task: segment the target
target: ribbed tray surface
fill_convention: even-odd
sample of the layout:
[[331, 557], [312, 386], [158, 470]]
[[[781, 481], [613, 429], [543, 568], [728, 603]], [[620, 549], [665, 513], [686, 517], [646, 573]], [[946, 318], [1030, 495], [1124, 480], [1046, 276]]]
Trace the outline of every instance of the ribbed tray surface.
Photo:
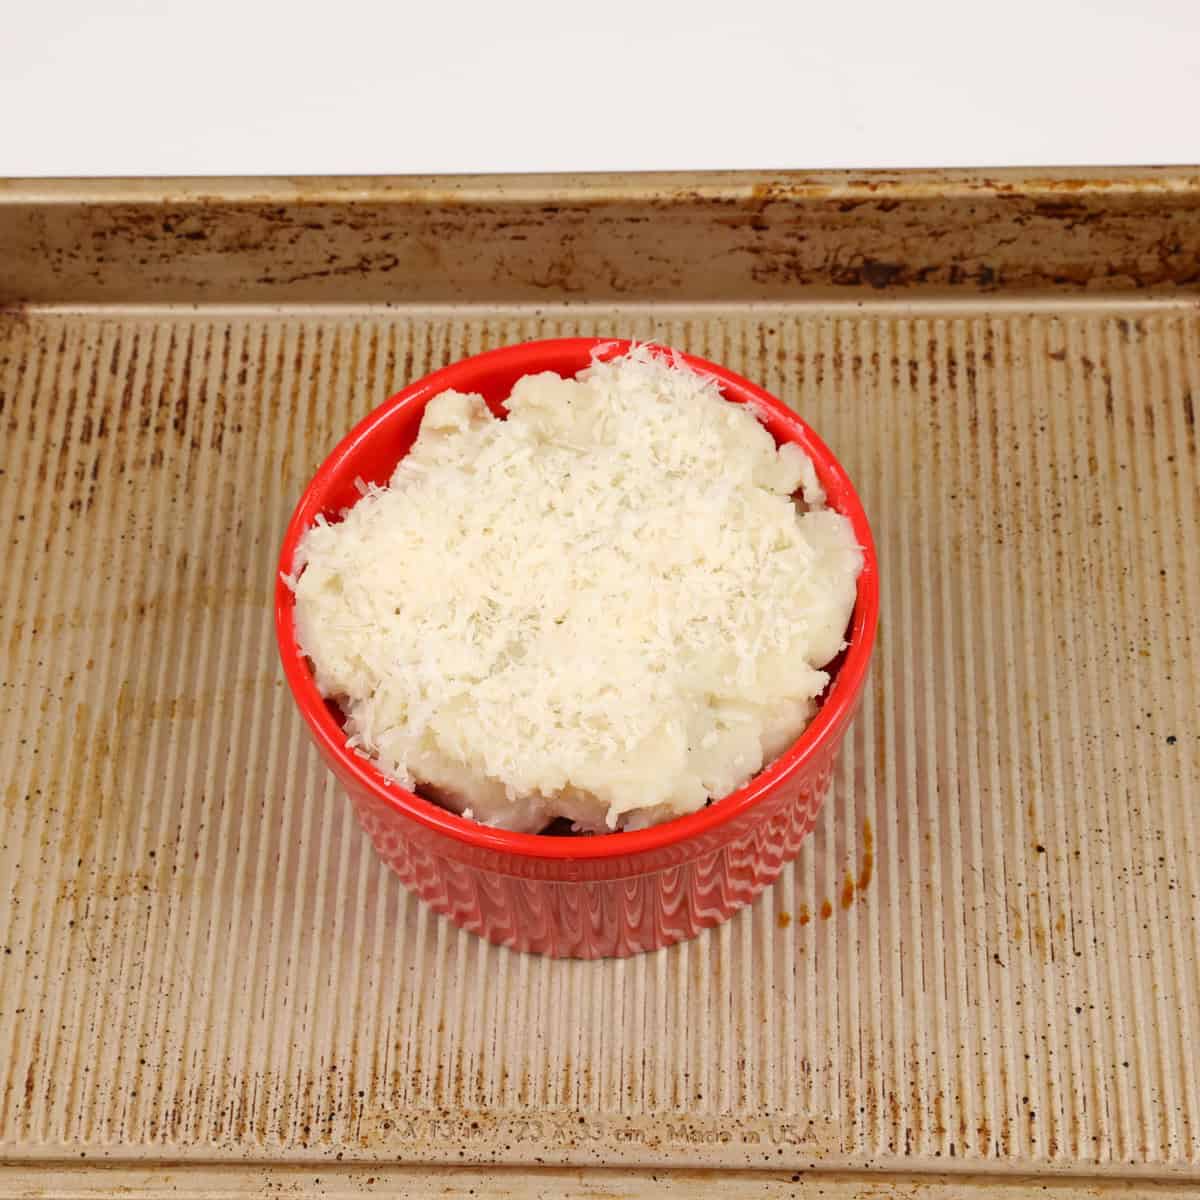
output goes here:
[[[262, 314], [49, 314], [0, 317], [0, 612], [0, 1153], [7, 1157], [296, 1158], [865, 1167], [1200, 1172], [1200, 788], [1200, 538], [1195, 409], [1200, 406], [1200, 317], [1193, 305], [1056, 309], [764, 309]], [[626, 962], [575, 963], [516, 956], [464, 935], [425, 911], [380, 866], [303, 734], [277, 668], [269, 610], [277, 546], [290, 508], [311, 471], [349, 424], [412, 377], [485, 346], [567, 332], [652, 337], [727, 364], [785, 397], [829, 440], [859, 486], [880, 543], [884, 615], [872, 684], [831, 799], [794, 869], [750, 911], [696, 942]]]

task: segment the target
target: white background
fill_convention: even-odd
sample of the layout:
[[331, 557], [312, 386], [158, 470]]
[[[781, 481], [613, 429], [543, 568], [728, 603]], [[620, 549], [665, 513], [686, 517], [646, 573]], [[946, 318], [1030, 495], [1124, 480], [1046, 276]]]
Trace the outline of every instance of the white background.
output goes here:
[[268, 174], [1193, 163], [1200, 161], [1200, 0], [889, 0], [661, 0], [426, 0], [422, 2], [181, 0], [0, 0], [0, 175]]

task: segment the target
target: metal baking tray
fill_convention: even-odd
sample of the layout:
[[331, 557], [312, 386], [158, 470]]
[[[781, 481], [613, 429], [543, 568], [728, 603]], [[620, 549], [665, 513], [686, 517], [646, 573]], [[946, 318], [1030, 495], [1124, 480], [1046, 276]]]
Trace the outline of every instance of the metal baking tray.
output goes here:
[[[1200, 458], [1200, 171], [0, 182], [0, 1195], [261, 1193], [463, 1195], [968, 1195], [1190, 1193], [1200, 1182]], [[308, 474], [351, 423], [411, 378], [486, 346], [568, 332], [652, 338], [727, 364], [788, 400], [814, 425], [855, 478], [879, 541], [884, 614], [871, 687], [817, 830], [775, 888], [730, 923], [687, 944], [628, 961], [570, 962], [516, 955], [460, 933], [422, 907], [380, 865], [303, 733], [277, 668], [270, 616], [273, 563], [286, 517]]]

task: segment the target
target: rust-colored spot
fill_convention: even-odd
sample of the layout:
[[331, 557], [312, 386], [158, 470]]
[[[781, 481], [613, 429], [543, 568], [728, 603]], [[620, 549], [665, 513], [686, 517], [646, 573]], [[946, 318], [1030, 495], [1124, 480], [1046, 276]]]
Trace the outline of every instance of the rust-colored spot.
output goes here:
[[874, 844], [873, 829], [869, 819], [864, 821], [863, 830], [863, 854], [856, 885], [859, 892], [864, 891], [869, 885], [873, 877], [874, 855]]
[[751, 205], [758, 208], [765, 206], [773, 197], [774, 185], [769, 182], [760, 182], [752, 185], [750, 199]]
[[809, 908], [806, 904], [802, 904], [798, 910], [797, 921], [800, 926], [804, 926], [811, 922], [811, 916]]
[[878, 261], [871, 259], [865, 259], [861, 269], [861, 279], [874, 289], [883, 289], [898, 281], [902, 281], [906, 269], [902, 264]]
[[28, 328], [31, 323], [27, 305], [18, 301], [10, 301], [0, 306], [0, 319], [12, 329], [23, 328]]
[[779, 928], [784, 929], [788, 928], [791, 924], [792, 918], [791, 914], [786, 911], [780, 911], [777, 916], [777, 923]]
[[833, 905], [827, 898], [821, 903], [820, 916], [822, 920], [829, 920], [833, 913]]
[[33, 1098], [37, 1080], [36, 1069], [40, 1062], [41, 1042], [41, 1032], [35, 1033], [32, 1046], [30, 1061], [28, 1066], [24, 1083], [24, 1092], [25, 1106], [27, 1110], [32, 1106]]
[[855, 879], [853, 874], [847, 870], [841, 891], [840, 898], [841, 907], [846, 910], [853, 904], [855, 893]]

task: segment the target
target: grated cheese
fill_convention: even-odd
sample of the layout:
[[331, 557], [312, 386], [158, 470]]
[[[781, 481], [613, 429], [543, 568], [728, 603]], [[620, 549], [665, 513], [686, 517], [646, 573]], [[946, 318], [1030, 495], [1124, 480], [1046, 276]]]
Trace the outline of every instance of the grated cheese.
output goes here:
[[293, 569], [298, 637], [322, 694], [341, 702], [350, 743], [389, 776], [489, 825], [535, 833], [560, 816], [587, 832], [641, 827], [695, 810], [742, 785], [802, 732], [828, 679], [824, 667], [842, 648], [863, 559], [848, 520], [827, 508], [812, 463], [796, 445], [777, 446], [751, 411], [723, 400], [714, 381], [639, 347], [620, 359], [594, 364], [572, 381], [547, 372], [517, 381], [503, 422], [492, 416], [481, 397], [447, 390], [428, 404], [417, 440], [384, 489], [372, 485], [338, 523], [317, 522], [303, 537]]

